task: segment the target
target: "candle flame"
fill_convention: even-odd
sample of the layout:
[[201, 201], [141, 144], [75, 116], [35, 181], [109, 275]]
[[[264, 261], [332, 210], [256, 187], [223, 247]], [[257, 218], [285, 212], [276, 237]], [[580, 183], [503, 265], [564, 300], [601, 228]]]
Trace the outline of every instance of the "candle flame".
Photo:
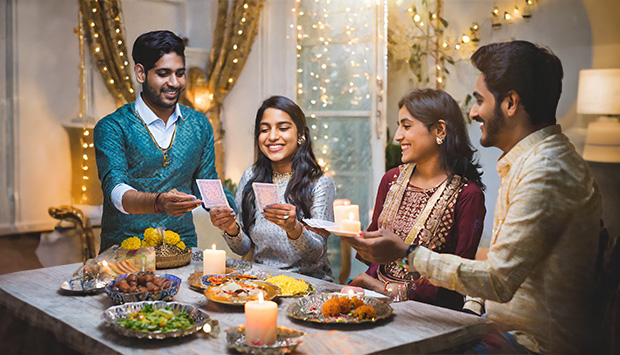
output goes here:
[[216, 244], [212, 244], [212, 250], [216, 250]]
[[258, 302], [260, 303], [264, 302], [264, 299], [262, 291], [258, 293]]
[[351, 204], [350, 200], [346, 199], [337, 199], [333, 201], [333, 206], [350, 206]]
[[105, 260], [102, 261], [102, 266], [107, 267], [108, 266], [108, 262]]

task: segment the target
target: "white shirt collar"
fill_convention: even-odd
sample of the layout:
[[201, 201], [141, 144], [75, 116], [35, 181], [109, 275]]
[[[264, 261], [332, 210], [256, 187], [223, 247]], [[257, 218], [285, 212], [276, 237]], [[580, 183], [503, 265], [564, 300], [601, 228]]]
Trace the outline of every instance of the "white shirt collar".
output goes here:
[[[142, 98], [141, 92], [137, 97], [135, 104], [135, 108], [139, 116], [148, 126], [159, 120], [163, 122], [146, 104]], [[182, 118], [182, 116], [179, 104], [177, 103], [175, 106], [175, 111], [171, 115], [168, 120], [166, 126], [171, 126], [176, 122], [178, 118]]]

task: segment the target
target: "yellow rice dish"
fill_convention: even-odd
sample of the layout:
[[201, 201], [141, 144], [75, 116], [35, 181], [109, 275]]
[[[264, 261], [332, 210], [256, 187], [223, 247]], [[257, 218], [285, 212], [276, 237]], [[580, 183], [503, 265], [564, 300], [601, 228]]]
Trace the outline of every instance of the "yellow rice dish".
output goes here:
[[284, 275], [280, 275], [268, 278], [264, 281], [273, 284], [279, 287], [281, 291], [281, 296], [289, 296], [304, 295], [310, 293], [310, 288], [309, 284], [305, 281], [301, 279], [296, 279], [292, 277]]

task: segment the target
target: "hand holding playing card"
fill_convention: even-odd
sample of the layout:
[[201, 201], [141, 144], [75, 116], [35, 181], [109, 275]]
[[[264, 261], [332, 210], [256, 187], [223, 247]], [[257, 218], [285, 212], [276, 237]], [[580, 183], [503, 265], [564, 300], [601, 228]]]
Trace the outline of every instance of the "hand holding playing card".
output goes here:
[[279, 226], [284, 230], [288, 232], [292, 231], [296, 226], [297, 222], [296, 217], [296, 208], [294, 205], [286, 204], [272, 204], [265, 207], [263, 214], [265, 219]]
[[236, 226], [235, 213], [231, 207], [220, 207], [210, 208], [209, 212], [212, 224], [216, 227], [223, 231], [226, 231], [229, 235], [234, 235], [238, 233], [238, 227]]
[[262, 183], [254, 182], [252, 185], [253, 190], [255, 195], [256, 203], [258, 210], [262, 212], [266, 206], [278, 203], [278, 194], [277, 185], [272, 183]]
[[220, 207], [225, 206], [230, 208], [222, 187], [221, 181], [218, 179], [197, 179], [196, 182], [202, 196], [205, 208], [210, 209], [216, 207]]
[[202, 201], [198, 200], [195, 196], [179, 191], [174, 188], [166, 193], [162, 193], [158, 202], [158, 207], [161, 212], [173, 216], [181, 216], [190, 211], [200, 206]]

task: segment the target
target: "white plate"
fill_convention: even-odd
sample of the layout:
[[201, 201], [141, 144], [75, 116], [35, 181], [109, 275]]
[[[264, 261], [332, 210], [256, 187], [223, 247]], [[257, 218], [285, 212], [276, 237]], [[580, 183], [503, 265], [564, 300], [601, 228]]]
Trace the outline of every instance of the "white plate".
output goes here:
[[305, 219], [301, 220], [309, 226], [315, 228], [327, 229], [328, 228], [335, 228], [335, 223], [331, 221], [322, 220], [318, 219], [311, 219], [303, 218]]
[[334, 227], [335, 228], [324, 228], [329, 232], [339, 236], [350, 237], [354, 237], [359, 235], [359, 232], [355, 232], [345, 231], [339, 230]]

